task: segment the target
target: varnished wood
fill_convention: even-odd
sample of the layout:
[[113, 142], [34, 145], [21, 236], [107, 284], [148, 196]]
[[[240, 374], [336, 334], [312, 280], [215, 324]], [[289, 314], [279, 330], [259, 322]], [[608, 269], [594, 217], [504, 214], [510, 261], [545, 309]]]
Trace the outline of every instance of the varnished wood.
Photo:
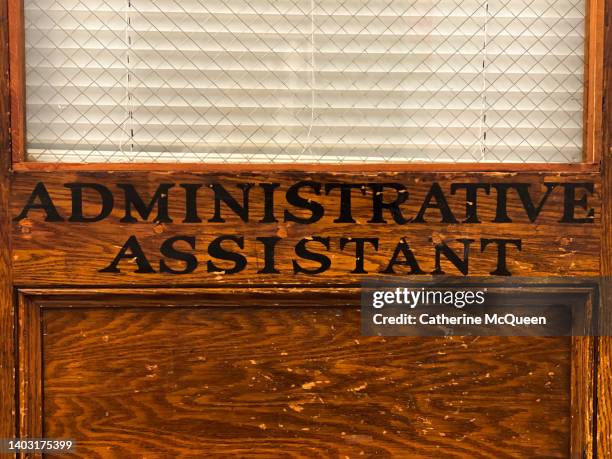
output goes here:
[[[209, 457], [246, 454], [269, 456], [279, 448], [290, 457], [329, 457], [338, 454], [388, 454], [394, 457], [525, 457], [567, 457], [590, 457], [590, 424], [584, 421], [591, 411], [593, 349], [588, 339], [544, 338], [362, 338], [358, 331], [358, 290], [335, 288], [312, 292], [320, 301], [308, 304], [297, 289], [144, 289], [139, 296], [128, 290], [114, 293], [110, 289], [22, 290], [20, 313], [24, 315], [22, 333], [22, 399], [35, 405], [44, 386], [44, 413], [31, 409], [22, 420], [25, 431], [44, 431], [47, 436], [79, 438], [78, 457], [134, 457], [147, 453], [197, 458], [204, 438]], [[353, 421], [368, 412], [367, 424]]]
[[[62, 299], [61, 290], [24, 292], [23, 310], [33, 331], [22, 336], [42, 336], [43, 343], [27, 338], [21, 348], [25, 361], [34, 361], [44, 345], [44, 368], [39, 387], [44, 387], [44, 414], [36, 420], [47, 436], [79, 438], [76, 457], [138, 457], [148, 453], [194, 457], [204, 450], [210, 458], [244, 454], [268, 457], [281, 449], [288, 457], [328, 457], [343, 455], [398, 457], [566, 457], [569, 450], [589, 439], [577, 440], [580, 424], [571, 423], [569, 405], [574, 400], [584, 401], [589, 350], [580, 341], [563, 338], [370, 338], [359, 337], [357, 291], [353, 290], [340, 305], [334, 295], [318, 295], [316, 303], [292, 302], [291, 295], [271, 289], [242, 293], [254, 300], [253, 304], [238, 300], [223, 308], [220, 298], [233, 298], [234, 290], [211, 289], [212, 298], [203, 290], [193, 293], [158, 290], [156, 294], [175, 299], [169, 304], [147, 291], [130, 295], [134, 303], [105, 291], [81, 291], [89, 300], [86, 308], [75, 308], [77, 289]], [[39, 306], [40, 324], [32, 315]], [[148, 307], [138, 299], [148, 297]], [[210, 297], [213, 308], [205, 306]]]
[[[572, 458], [592, 459], [597, 457], [595, 432], [596, 428], [596, 346], [597, 336], [572, 336], [571, 367], [571, 427], [572, 425], [570, 456]], [[568, 295], [559, 289], [555, 289], [557, 293], [566, 296], [568, 302], [577, 301], [581, 302], [581, 309], [585, 311], [587, 322], [593, 325], [594, 315], [600, 303], [600, 293], [599, 286], [595, 281], [592, 287], [583, 287], [589, 290], [588, 294], [580, 296], [578, 300], [570, 300]], [[543, 293], [536, 288], [529, 287], [529, 291]], [[536, 300], [536, 304], [541, 304], [541, 300]]]
[[[361, 290], [359, 285], [340, 285], [320, 286], [297, 285], [273, 286], [220, 285], [205, 287], [157, 287], [135, 288], [105, 288], [95, 287], [77, 288], [73, 287], [61, 288], [22, 288], [18, 290], [21, 296], [28, 298], [41, 308], [72, 308], [76, 309], [98, 307], [102, 304], [108, 308], [205, 307], [209, 308], [224, 307], [237, 307], [247, 304], [257, 307], [313, 307], [313, 298], [317, 298], [317, 304], [323, 307], [358, 307]], [[551, 294], [551, 289], [571, 304], [578, 303], [585, 309], [585, 316], [589, 321], [592, 314], [594, 289], [580, 281], [573, 285], [569, 285], [564, 277], [562, 284], [555, 283], [555, 277], [547, 277], [499, 278], [491, 277], [479, 279], [479, 283], [471, 285], [486, 286], [488, 291], [504, 295], [510, 304], [518, 286], [523, 304], [541, 304], [541, 295]], [[430, 277], [429, 282], [435, 280]]]
[[[397, 457], [563, 457], [567, 447], [569, 423], [565, 413], [567, 372], [551, 363], [552, 358], [564, 368], [568, 363], [565, 340], [499, 340], [481, 339], [427, 340], [361, 338], [357, 331], [358, 312], [335, 309], [327, 316], [310, 311], [280, 311], [272, 316], [265, 310], [233, 317], [222, 327], [223, 315], [191, 310], [162, 312], [126, 311], [110, 316], [103, 311], [88, 310], [69, 317], [57, 310], [46, 312], [48, 340], [45, 397], [49, 419], [44, 427], [51, 436], [66, 432], [80, 438], [79, 457], [130, 457], [153, 450], [175, 456], [204, 454], [210, 457], [252, 456], [273, 457], [281, 450], [286, 457], [382, 456]], [[77, 347], [60, 338], [59, 332], [74, 334], [78, 326], [85, 326], [83, 333], [114, 341], [113, 352], [107, 353], [87, 339], [80, 339]], [[137, 343], [113, 331], [127, 322], [141, 332]], [[521, 364], [518, 371], [497, 366], [496, 354], [502, 354], [508, 363]], [[85, 377], [77, 383], [60, 370], [68, 365]], [[107, 443], [99, 431], [114, 431], [126, 439]], [[111, 377], [117, 363], [125, 371], [128, 379]], [[98, 419], [94, 425], [76, 422], [75, 413], [83, 413], [84, 419]], [[229, 334], [230, 338], [218, 343], [213, 332]], [[536, 421], [531, 404], [543, 407]], [[124, 353], [141, 358], [120, 359]], [[537, 374], [533, 379], [523, 375], [530, 372]], [[433, 357], [430, 349], [440, 349]]]
[[[597, 409], [597, 451], [600, 457], [611, 457], [612, 453], [612, 339], [609, 335], [598, 338], [597, 385], [596, 403]], [[612, 298], [612, 293], [609, 289], [606, 293], [607, 297], [608, 313]]]
[[605, 0], [589, 0], [587, 3], [588, 7], [587, 16], [586, 55], [585, 90], [584, 144], [585, 152], [585, 162], [590, 163], [597, 163], [601, 161], [603, 144], [603, 104], [604, 70], [605, 19]]
[[[563, 193], [560, 189], [551, 195], [536, 224], [530, 224], [518, 199], [509, 200], [508, 207], [514, 223], [492, 224], [495, 214], [496, 198], [493, 194], [479, 199], [479, 215], [483, 223], [450, 225], [440, 223], [440, 214], [434, 209], [426, 224], [371, 224], [372, 192], [367, 190], [365, 196], [355, 192], [353, 199], [355, 224], [334, 224], [339, 205], [339, 193], [312, 197], [323, 204], [328, 211], [320, 222], [310, 225], [282, 222], [284, 194], [289, 186], [300, 180], [358, 183], [371, 182], [399, 182], [409, 187], [409, 200], [402, 205], [406, 215], [415, 215], [432, 183], [437, 181], [446, 192], [451, 208], [459, 217], [465, 213], [465, 196], [451, 196], [448, 190], [451, 182], [531, 182], [535, 200], [544, 183], [567, 180], [559, 174], [506, 174], [419, 174], [397, 173], [328, 174], [280, 173], [272, 175], [262, 173], [222, 174], [119, 172], [73, 173], [17, 173], [13, 182], [12, 216], [17, 216], [29, 198], [36, 183], [44, 182], [61, 216], [67, 216], [71, 211], [70, 191], [63, 184], [76, 181], [101, 183], [115, 191], [117, 183], [132, 183], [148, 201], [160, 183], [204, 183], [199, 201], [201, 219], [211, 218], [211, 196], [208, 184], [217, 183], [234, 192], [241, 183], [279, 183], [275, 212], [281, 222], [269, 224], [258, 223], [263, 217], [261, 188], [255, 186], [251, 192], [250, 221], [246, 223], [224, 208], [225, 223], [183, 224], [184, 197], [179, 188], [170, 192], [170, 213], [175, 219], [171, 225], [146, 222], [126, 224], [119, 221], [122, 216], [122, 195], [116, 195], [114, 213], [106, 220], [96, 223], [44, 222], [44, 212], [34, 210], [28, 218], [14, 223], [13, 252], [15, 283], [21, 286], [84, 285], [207, 285], [227, 283], [270, 284], [342, 284], [359, 282], [363, 275], [351, 274], [355, 267], [354, 252], [339, 250], [339, 237], [379, 237], [379, 251], [366, 254], [366, 269], [370, 275], [384, 270], [397, 243], [404, 237], [410, 244], [426, 272], [433, 271], [433, 241], [467, 238], [505, 237], [523, 239], [523, 249], [509, 257], [509, 266], [515, 275], [534, 276], [561, 275], [597, 275], [599, 271], [599, 215], [593, 224], [559, 224]], [[130, 235], [136, 235], [153, 266], [159, 266], [159, 245], [169, 237], [179, 235], [197, 235], [196, 253], [201, 265], [196, 271], [186, 275], [138, 274], [126, 261], [120, 274], [99, 273], [111, 262]], [[247, 269], [237, 274], [208, 273], [206, 267], [208, 243], [221, 234], [245, 235], [245, 248], [241, 251], [248, 259]], [[332, 268], [317, 276], [293, 274], [294, 244], [313, 235], [332, 237], [329, 254], [333, 259]], [[278, 275], [259, 274], [263, 257], [262, 248], [254, 239], [266, 236], [283, 237], [277, 248]], [[471, 259], [470, 275], [487, 275], [496, 267], [497, 255], [494, 251], [477, 252]], [[574, 175], [571, 181], [595, 182], [595, 192], [588, 204], [599, 209], [598, 175]], [[460, 273], [452, 266], [448, 266], [448, 274]]]
[[[360, 277], [345, 274], [350, 262], [340, 256], [340, 271], [318, 279], [290, 276], [258, 277], [249, 272], [243, 277], [162, 277], [150, 280], [135, 276], [107, 279], [92, 271], [111, 256], [127, 229], [47, 225], [35, 219], [15, 227], [16, 252], [9, 252], [7, 219], [1, 217], [8, 204], [9, 168], [7, 42], [3, 38], [1, 68], [0, 233], [0, 437], [9, 438], [15, 435], [14, 303], [10, 264], [11, 255], [19, 273], [16, 283], [29, 286], [20, 304], [20, 423], [23, 436], [39, 433], [61, 436], [74, 431], [86, 438], [80, 457], [130, 457], [134, 450], [128, 439], [136, 433], [145, 438], [137, 448], [150, 448], [173, 455], [196, 448], [189, 436], [203, 433], [224, 452], [243, 452], [229, 436], [236, 430], [266, 456], [283, 440], [291, 453], [327, 456], [342, 448], [352, 455], [412, 451], [431, 457], [501, 457], [514, 446], [526, 457], [593, 457], [593, 341], [581, 338], [569, 339], [407, 339], [367, 339], [365, 343], [356, 335], [354, 296]], [[596, 143], [597, 97], [590, 83], [586, 98], [586, 163], [577, 165], [535, 164], [279, 165], [55, 164], [17, 162], [12, 215], [35, 180], [51, 181], [60, 190], [63, 183], [85, 178], [112, 185], [118, 180], [154, 185], [181, 176], [233, 182], [254, 176], [266, 180], [323, 177], [327, 180], [373, 181], [382, 168], [380, 180], [409, 181], [509, 180], [536, 183], [561, 177], [600, 183]], [[612, 180], [605, 157], [603, 188], [596, 194], [597, 224], [584, 227], [560, 227], [548, 214], [539, 225], [456, 227], [435, 224], [409, 232], [419, 245], [427, 245], [429, 236], [517, 235], [531, 241], [512, 267], [517, 274], [538, 276], [564, 274], [594, 275], [600, 272], [612, 275]], [[597, 457], [612, 457], [612, 341], [603, 338], [598, 340], [597, 429]], [[23, 65], [13, 65], [11, 71], [13, 152], [17, 161], [25, 160]], [[229, 217], [226, 227], [161, 227], [145, 224], [134, 227], [154, 250], [156, 241], [174, 231], [203, 232], [205, 236], [221, 230], [254, 232]], [[11, 15], [11, 59], [23, 62], [22, 0], [2, 0], [0, 17], [6, 25], [6, 1], [18, 15]], [[341, 369], [333, 372], [340, 399], [330, 403], [324, 393], [326, 386], [302, 389], [309, 372], [328, 368], [329, 361]], [[166, 286], [191, 285], [232, 286], [204, 296], [204, 290], [182, 294], [183, 289], [116, 290], [133, 284]], [[296, 238], [334, 227], [330, 223], [297, 229], [280, 225], [272, 229]], [[600, 77], [591, 55], [601, 52], [600, 42], [589, 40], [587, 78], [592, 82]], [[107, 444], [91, 426], [123, 435], [114, 449], [101, 451]], [[398, 229], [362, 226], [359, 231], [391, 241]], [[231, 305], [243, 330], [233, 335], [222, 321]], [[174, 444], [160, 445], [159, 432], [183, 427]], [[283, 343], [295, 350], [295, 356], [267, 354], [271, 343]], [[34, 286], [107, 285], [107, 289], [33, 289]], [[291, 313], [270, 292], [291, 296], [300, 313]], [[193, 391], [208, 380], [224, 388], [200, 397]], [[211, 352], [213, 361], [179, 360], [190, 353]], [[272, 386], [260, 385], [262, 373], [279, 382], [276, 393], [265, 392]], [[406, 368], [378, 360], [384, 354], [394, 354]], [[122, 374], [133, 377], [113, 391], [107, 387]], [[383, 374], [391, 373], [401, 384], [388, 385], [377, 380]], [[486, 274], [487, 255], [475, 265], [474, 274]], [[287, 361], [296, 366], [307, 371], [295, 377], [285, 368]], [[391, 404], [391, 397], [406, 403], [407, 409], [399, 413]], [[296, 333], [279, 333], [282, 317]], [[226, 406], [239, 402], [237, 414], [226, 417]], [[336, 310], [311, 303], [327, 297]], [[51, 383], [45, 388], [49, 403], [42, 409], [43, 379]], [[150, 418], [160, 422], [149, 431], [140, 428]], [[215, 342], [214, 331], [224, 332], [222, 346]], [[40, 354], [43, 341], [51, 346], [51, 354]], [[260, 306], [258, 312], [239, 310], [238, 306]], [[60, 199], [60, 211], [68, 211], [66, 196]], [[346, 227], [332, 229], [331, 236], [340, 236]], [[222, 372], [224, 357], [233, 373]], [[590, 26], [603, 27], [597, 18], [589, 20]], [[195, 412], [200, 424], [186, 422]], [[244, 290], [244, 285], [260, 285], [262, 289]], [[173, 374], [157, 371], [173, 365]], [[518, 407], [517, 393], [528, 405]], [[46, 325], [47, 337], [35, 332]], [[317, 325], [307, 321], [315, 316], [322, 321]], [[601, 196], [605, 203], [600, 221]]]
[[10, 216], [8, 212], [10, 189], [10, 176], [9, 172], [11, 164], [9, 105], [10, 107], [9, 84], [9, 60], [7, 23], [8, 25], [8, 13], [6, 0], [0, 0], [0, 438], [14, 438], [16, 431], [15, 382], [15, 370], [14, 313], [13, 292], [10, 249]]
[[[612, 117], [610, 113], [610, 104], [612, 100], [612, 26], [612, 1], [608, 0], [606, 4], [607, 8], [607, 21], [605, 53], [605, 84], [606, 104], [604, 108], [605, 122], [604, 144], [605, 146], [602, 165], [602, 190], [604, 202], [602, 212], [601, 275], [612, 279], [612, 151]], [[603, 327], [608, 336], [601, 337], [598, 341], [597, 394], [597, 451], [600, 457], [612, 457], [612, 319], [610, 309], [612, 305], [612, 290], [608, 281], [602, 294], [605, 300], [603, 304], [605, 308], [602, 312], [602, 318], [605, 322]]]
[[[43, 415], [42, 411], [43, 407], [42, 388], [43, 381], [42, 372], [42, 363], [41, 309], [26, 296], [20, 294], [19, 299], [19, 349], [24, 351], [20, 352], [19, 365], [19, 402], [20, 418], [19, 432], [20, 438], [43, 438], [42, 426]], [[29, 454], [22, 456], [30, 458], [41, 457], [41, 455]]]
[[270, 308], [291, 306], [296, 307], [313, 307], [313, 298], [317, 298], [320, 306], [355, 307], [361, 291], [358, 286], [306, 287], [297, 285], [282, 287], [257, 287], [240, 285], [240, 286], [222, 286], [203, 288], [146, 288], [142, 289], [102, 288], [67, 288], [55, 289], [51, 288], [37, 289], [25, 288], [19, 290], [23, 297], [32, 298], [39, 308], [72, 308], [76, 309], [98, 307], [102, 304], [109, 308], [145, 308], [192, 307], [223, 308], [247, 305]]
[[599, 172], [599, 163], [577, 163], [573, 164], [561, 163], [421, 163], [417, 162], [401, 164], [321, 164], [315, 163], [291, 164], [238, 164], [200, 163], [65, 163], [20, 162], [14, 164], [14, 170], [18, 172], [90, 172], [94, 171], [115, 172], [197, 172], [220, 173], [258, 172], [277, 173], [290, 172], [313, 173], [358, 173], [367, 172], [371, 173], [400, 172], [428, 173], [463, 172], [503, 172], [549, 172], [573, 174], [584, 172]]
[[571, 360], [571, 422], [572, 428], [570, 457], [590, 459], [595, 457], [595, 441], [594, 434], [596, 421], [595, 416], [595, 390], [596, 380], [594, 370], [596, 365], [595, 358], [595, 337], [573, 337]]
[[25, 73], [25, 37], [23, 0], [5, 0], [8, 5], [8, 41], [10, 53], [10, 75], [11, 115], [12, 154], [13, 162], [16, 163], [26, 161], [26, 122]]

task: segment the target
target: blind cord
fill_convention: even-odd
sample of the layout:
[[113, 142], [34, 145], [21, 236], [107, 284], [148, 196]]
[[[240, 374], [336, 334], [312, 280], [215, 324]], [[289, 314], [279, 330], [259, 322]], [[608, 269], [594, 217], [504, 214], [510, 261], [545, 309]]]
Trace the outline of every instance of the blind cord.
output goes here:
[[311, 18], [311, 33], [310, 35], [311, 55], [311, 115], [310, 124], [307, 133], [306, 139], [304, 143], [304, 147], [301, 153], [302, 154], [308, 149], [312, 149], [311, 136], [315, 118], [316, 84], [316, 76], [315, 67], [316, 69], [315, 54], [315, 0], [311, 0], [311, 10], [310, 14]]
[[484, 29], [483, 55], [482, 68], [482, 90], [481, 107], [479, 119], [479, 143], [481, 155], [481, 161], [485, 161], [486, 149], [486, 141], [487, 133], [486, 129], [487, 113], [487, 99], [486, 95], [487, 87], [487, 63], [488, 41], [488, 30], [489, 8], [488, 0], [485, 4], [485, 12], [483, 29]]
[[[126, 25], [125, 32], [126, 54], [126, 88], [125, 95], [127, 115], [126, 123], [124, 125], [124, 129], [128, 137], [129, 144], [130, 158], [133, 158], [134, 143], [133, 112], [133, 103], [131, 89], [131, 48], [132, 44], [131, 27], [131, 17], [130, 13], [132, 8], [132, 0], [127, 0], [127, 7], [125, 11], [125, 21]], [[124, 153], [124, 144], [123, 139], [120, 142], [119, 147], [122, 153]]]

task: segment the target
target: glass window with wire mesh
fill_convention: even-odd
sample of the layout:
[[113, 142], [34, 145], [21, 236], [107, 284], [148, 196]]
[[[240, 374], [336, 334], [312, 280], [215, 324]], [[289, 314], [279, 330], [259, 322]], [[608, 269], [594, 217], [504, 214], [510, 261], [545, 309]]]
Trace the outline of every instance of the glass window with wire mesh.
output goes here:
[[341, 163], [472, 162], [538, 163], [545, 162], [572, 163], [583, 160], [585, 17], [585, 0], [176, 0], [25, 0], [26, 88], [26, 145], [28, 161], [58, 162]]

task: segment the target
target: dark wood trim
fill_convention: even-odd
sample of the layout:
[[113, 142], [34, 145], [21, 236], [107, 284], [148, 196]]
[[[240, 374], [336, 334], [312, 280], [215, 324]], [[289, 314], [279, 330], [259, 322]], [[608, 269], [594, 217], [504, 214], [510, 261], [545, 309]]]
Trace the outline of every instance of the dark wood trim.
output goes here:
[[7, 0], [0, 0], [0, 438], [14, 438], [16, 433], [15, 380], [14, 302], [11, 267], [10, 242], [10, 220], [9, 207], [11, 152], [9, 115], [10, 111], [9, 70], [8, 31], [7, 32], [8, 15]]
[[605, 91], [604, 107], [603, 111], [605, 118], [603, 123], [604, 127], [604, 146], [601, 167], [602, 181], [601, 188], [602, 202], [608, 205], [604, 205], [602, 211], [602, 229], [601, 274], [605, 276], [612, 276], [612, 235], [610, 231], [605, 230], [611, 227], [612, 219], [612, 112], [610, 114], [612, 93], [612, 0], [608, 0], [606, 14], [607, 18], [606, 23], [605, 54], [605, 75], [604, 80], [605, 84], [604, 93]]
[[503, 171], [519, 172], [524, 171], [590, 171], [598, 167], [601, 158], [602, 130], [604, 31], [604, 20], [605, 2], [610, 0], [589, 0], [587, 8], [585, 58], [584, 135], [583, 162], [576, 164], [550, 163], [540, 164], [510, 163], [506, 164], [458, 163], [443, 164], [429, 163], [344, 165], [338, 164], [278, 164], [272, 165], [232, 164], [143, 164], [127, 163], [110, 165], [105, 163], [101, 164], [27, 163], [26, 158], [25, 55], [25, 38], [23, 0], [4, 0], [8, 2], [9, 14], [8, 24], [11, 71], [10, 85], [12, 97], [11, 116], [11, 129], [13, 138], [12, 151], [13, 162], [21, 170], [80, 170], [193, 170], [194, 165], [206, 170], [224, 171], [259, 170], [288, 170], [357, 172], [365, 170], [406, 171]]
[[[605, 104], [603, 112], [605, 117], [604, 124], [604, 145], [602, 163], [602, 183], [601, 187], [602, 201], [601, 274], [609, 279], [612, 274], [612, 134], [612, 114], [610, 114], [610, 104], [612, 93], [612, 1], [606, 0], [606, 21], [604, 81]], [[612, 298], [612, 291], [602, 291], [604, 310], [601, 318], [606, 321], [603, 325], [603, 330], [607, 331], [606, 335], [598, 339], [597, 394], [596, 401], [597, 407], [597, 442], [596, 446], [599, 457], [612, 457], [612, 338], [610, 334], [612, 323], [609, 310]]]
[[[608, 332], [604, 335], [597, 339], [597, 365], [596, 418], [597, 440], [596, 445], [597, 457], [607, 458], [612, 456], [612, 338], [610, 335], [610, 306], [612, 299], [612, 292], [607, 281], [607, 288], [601, 293], [605, 298], [602, 303], [606, 308], [608, 314], [602, 315], [602, 319], [607, 321], [603, 326], [603, 330]], [[610, 246], [608, 246], [608, 251], [610, 251]]]
[[584, 149], [586, 163], [598, 163], [601, 158], [603, 139], [603, 94], [605, 26], [605, 0], [588, 0], [586, 40], [586, 48], [585, 53], [586, 57], [585, 86]]
[[595, 391], [595, 339], [591, 337], [574, 337], [572, 341], [571, 372], [571, 457], [586, 459], [595, 458], [595, 453], [594, 449], [595, 407], [594, 401]]
[[3, 0], [8, 2], [8, 22], [6, 25], [9, 34], [8, 39], [10, 59], [10, 76], [11, 112], [12, 158], [14, 163], [26, 161], [25, 147], [26, 137], [25, 128], [26, 124], [25, 103], [25, 33], [23, 5], [23, 0]]
[[[119, 308], [222, 307], [313, 307], [312, 298], [317, 297], [317, 307], [359, 307], [359, 289], [354, 287], [321, 289], [317, 288], [203, 288], [185, 289], [169, 288], [149, 289], [145, 288], [131, 289], [23, 289], [19, 291], [19, 324], [20, 422], [22, 438], [41, 436], [43, 432], [43, 385], [41, 323], [42, 310], [48, 308]], [[571, 457], [594, 458], [593, 448], [594, 378], [594, 339], [587, 337], [576, 337], [572, 339], [571, 380]], [[540, 292], [547, 289], [536, 284], [532, 292]], [[593, 296], [587, 291], [587, 301], [592, 301]], [[522, 293], [531, 293], [531, 288], [524, 288]]]
[[[258, 306], [280, 306], [289, 302], [296, 307], [305, 306], [312, 307], [314, 296], [321, 305], [341, 306], [346, 305], [359, 306], [361, 288], [359, 283], [345, 284], [332, 283], [328, 286], [316, 286], [306, 283], [296, 283], [279, 286], [249, 285], [240, 284], [230, 285], [225, 284], [171, 287], [162, 286], [158, 287], [143, 286], [119, 287], [26, 287], [18, 288], [19, 295], [31, 298], [42, 308], [75, 308], [99, 306], [106, 298], [118, 303], [126, 302], [131, 307], [158, 307], [186, 306], [205, 307], [243, 305], [246, 298], [251, 303], [256, 302]], [[584, 286], [584, 279], [577, 278], [576, 285], [570, 285], [566, 276], [558, 282], [556, 277], [496, 277], [491, 276], [477, 278], [482, 284], [497, 291], [510, 294], [518, 285], [533, 294], [549, 293], [552, 287], [557, 293], [572, 294], [581, 294], [591, 301], [592, 287]], [[417, 281], [425, 283], [435, 281], [435, 276], [420, 276]], [[104, 307], [125, 307], [120, 304], [116, 306], [107, 303]], [[592, 301], [587, 306], [592, 308]], [[71, 305], [66, 305], [67, 300]]]
[[[43, 395], [42, 386], [43, 382], [42, 363], [41, 309], [27, 296], [19, 295], [19, 418], [19, 438], [23, 439], [43, 437]], [[30, 458], [43, 457], [40, 455], [25, 454], [21, 456]]]
[[20, 162], [13, 165], [15, 172], [94, 172], [98, 171], [115, 172], [209, 172], [213, 173], [252, 172], [302, 172], [307, 173], [324, 172], [347, 173], [376, 172], [527, 172], [555, 172], [572, 174], [582, 172], [599, 172], [599, 163], [577, 163], [573, 164], [551, 163], [418, 163], [392, 164], [316, 164], [312, 163], [296, 164], [245, 164], [167, 163], [52, 163]]
[[284, 307], [290, 302], [291, 307], [313, 307], [313, 296], [324, 307], [359, 306], [360, 290], [358, 286], [312, 287], [302, 285], [287, 287], [246, 287], [242, 286], [230, 287], [162, 288], [137, 288], [133, 289], [111, 288], [26, 289], [19, 290], [21, 296], [33, 299], [39, 308], [79, 308], [100, 307], [103, 302], [105, 307], [123, 308], [128, 307], [148, 308], [161, 307], [222, 307], [243, 306], [250, 303], [260, 307]]

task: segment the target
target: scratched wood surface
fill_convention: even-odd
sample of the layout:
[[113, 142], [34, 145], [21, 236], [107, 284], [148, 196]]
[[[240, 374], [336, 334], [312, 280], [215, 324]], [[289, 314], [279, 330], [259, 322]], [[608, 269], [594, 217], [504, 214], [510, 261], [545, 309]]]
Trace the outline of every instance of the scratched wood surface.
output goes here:
[[12, 282], [10, 244], [10, 218], [8, 209], [9, 205], [10, 189], [9, 183], [10, 179], [11, 155], [9, 130], [10, 126], [9, 116], [10, 96], [8, 77], [9, 70], [8, 39], [8, 31], [4, 26], [7, 22], [7, 4], [5, 0], [0, 0], [0, 438], [14, 438], [16, 429], [16, 413], [14, 396], [15, 390], [15, 359], [13, 287]]
[[[610, 102], [612, 98], [612, 29], [609, 25], [612, 21], [612, 1], [606, 0], [606, 19], [605, 56], [604, 92], [606, 95], [603, 108], [604, 120], [604, 148], [602, 166], [602, 189], [604, 198], [602, 212], [601, 275], [608, 277], [612, 276], [612, 212], [612, 116], [610, 112]], [[612, 289], [608, 287], [604, 293], [608, 308], [603, 315], [609, 335], [600, 338], [598, 343], [599, 347], [598, 352], [599, 357], [597, 373], [598, 380], [597, 403], [597, 451], [601, 457], [612, 457], [612, 315], [609, 310], [612, 303]]]
[[203, 309], [178, 308], [154, 309], [79, 308], [42, 310], [44, 370], [44, 432], [49, 437], [71, 437], [79, 440], [76, 457], [221, 457], [488, 457], [567, 457], [569, 449], [570, 340], [563, 338], [450, 338], [446, 339], [370, 338], [360, 337], [358, 311], [352, 308], [225, 308]]
[[[16, 285], [180, 285], [216, 283], [343, 283], [359, 281], [359, 275], [350, 274], [356, 266], [354, 245], [340, 251], [340, 237], [379, 237], [379, 251], [366, 248], [365, 269], [371, 275], [385, 269], [397, 244], [405, 237], [424, 272], [431, 272], [434, 267], [434, 243], [445, 241], [462, 256], [462, 246], [454, 240], [462, 238], [475, 238], [470, 255], [470, 275], [487, 275], [496, 268], [497, 252], [493, 246], [481, 253], [480, 238], [520, 238], [523, 243], [522, 253], [509, 248], [508, 267], [515, 275], [596, 275], [599, 271], [600, 221], [598, 176], [592, 174], [570, 175], [544, 173], [514, 174], [449, 174], [365, 173], [357, 177], [353, 174], [254, 173], [220, 174], [122, 172], [96, 173], [72, 172], [68, 173], [17, 173], [13, 179], [11, 214], [16, 217], [28, 200], [37, 182], [44, 182], [60, 215], [68, 219], [72, 208], [69, 191], [63, 184], [73, 182], [102, 183], [113, 191], [116, 201], [111, 217], [96, 223], [45, 222], [45, 212], [33, 209], [25, 219], [13, 223], [13, 262]], [[589, 199], [589, 205], [596, 209], [595, 224], [561, 224], [563, 189], [557, 189], [552, 193], [535, 224], [530, 223], [516, 193], [509, 193], [508, 212], [514, 223], [494, 224], [496, 200], [495, 191], [478, 199], [479, 224], [441, 224], [440, 211], [430, 208], [425, 215], [426, 224], [411, 223], [400, 225], [394, 223], [389, 212], [384, 212], [388, 224], [367, 223], [372, 216], [372, 189], [367, 189], [365, 197], [355, 191], [352, 198], [354, 223], [334, 223], [340, 208], [339, 191], [320, 196], [303, 191], [301, 196], [321, 202], [326, 212], [322, 220], [311, 225], [283, 221], [283, 211], [287, 209], [305, 218], [311, 214], [286, 204], [284, 194], [291, 185], [301, 180], [356, 183], [393, 182], [405, 184], [410, 196], [401, 207], [407, 218], [415, 217], [433, 182], [439, 182], [453, 212], [459, 221], [465, 218], [466, 192], [450, 193], [450, 183], [504, 183], [513, 182], [530, 183], [533, 202], [537, 204], [542, 196], [545, 182], [595, 182], [595, 192]], [[196, 253], [199, 267], [190, 274], [176, 275], [159, 273], [145, 274], [135, 273], [136, 264], [123, 260], [120, 274], [99, 273], [108, 266], [131, 234], [136, 236], [154, 269], [159, 270], [160, 246], [167, 238], [178, 235], [196, 236]], [[263, 216], [263, 190], [256, 185], [251, 191], [249, 221], [245, 223], [222, 203], [223, 223], [208, 223], [213, 213], [213, 195], [207, 185], [220, 182], [241, 203], [242, 195], [237, 185], [243, 183], [271, 183], [280, 183], [275, 199], [276, 223], [259, 223]], [[169, 193], [170, 223], [153, 223], [155, 211], [148, 222], [123, 223], [119, 221], [124, 215], [123, 195], [117, 183], [132, 183], [147, 203], [161, 183], [177, 183]], [[229, 274], [207, 271], [206, 262], [212, 259], [207, 252], [210, 241], [222, 234], [244, 236], [244, 250], [233, 249], [247, 257], [247, 267], [241, 273]], [[330, 250], [326, 253], [332, 260], [330, 269], [318, 275], [294, 274], [292, 266], [296, 242], [314, 235], [330, 237]], [[179, 183], [204, 183], [198, 203], [199, 214], [204, 223], [183, 224], [185, 201]], [[276, 268], [280, 274], [257, 274], [263, 267], [264, 249], [256, 237], [277, 236], [283, 238], [276, 248]], [[98, 200], [86, 194], [85, 213], [93, 216], [99, 209]], [[442, 263], [447, 274], [459, 274], [458, 270], [446, 260]], [[318, 267], [318, 263], [299, 260], [305, 267]], [[216, 262], [222, 268], [232, 268], [233, 262]], [[310, 249], [321, 252], [320, 244], [311, 244]], [[406, 273], [407, 268], [397, 267], [397, 274]], [[182, 262], [174, 262], [177, 270], [183, 266]], [[387, 199], [394, 200], [394, 191]]]

